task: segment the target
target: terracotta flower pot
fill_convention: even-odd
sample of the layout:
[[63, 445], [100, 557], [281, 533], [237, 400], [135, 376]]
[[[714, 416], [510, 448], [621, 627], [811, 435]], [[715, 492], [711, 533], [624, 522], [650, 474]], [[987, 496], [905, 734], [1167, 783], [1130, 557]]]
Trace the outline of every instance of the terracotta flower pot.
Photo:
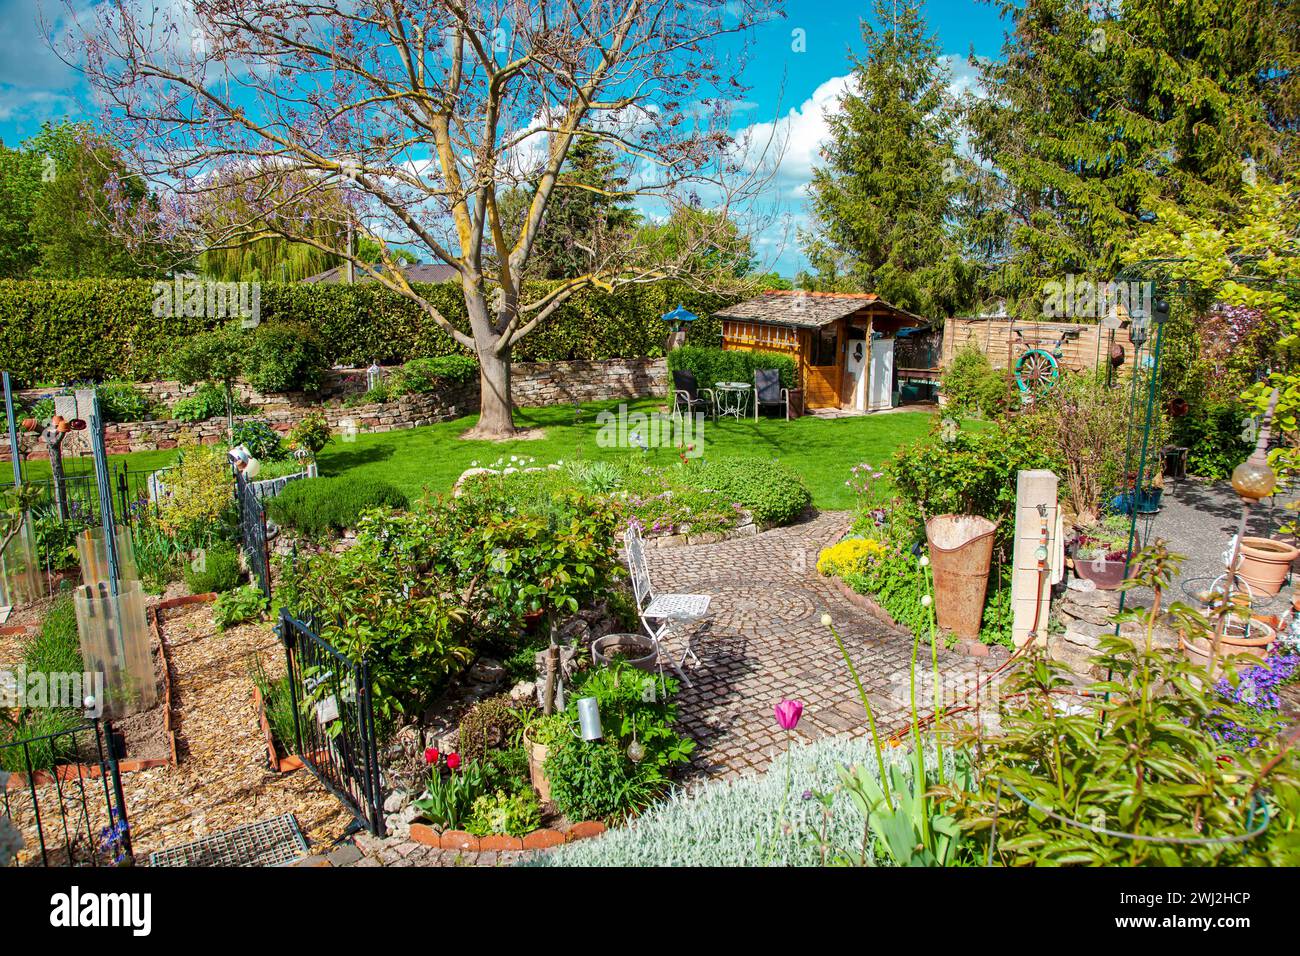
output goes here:
[[[1248, 631], [1242, 621], [1230, 621], [1221, 639], [1212, 677], [1222, 674], [1223, 662], [1239, 655], [1246, 655], [1243, 659], [1232, 662], [1238, 667], [1250, 665], [1265, 657], [1276, 638], [1276, 628], [1257, 618], [1252, 618]], [[1208, 667], [1211, 649], [1211, 640], [1199, 638], [1189, 641], [1180, 637], [1180, 645], [1188, 661], [1203, 667]]]
[[1250, 586], [1253, 594], [1274, 595], [1278, 593], [1291, 571], [1292, 562], [1300, 555], [1300, 550], [1282, 540], [1251, 537], [1243, 537], [1240, 544], [1241, 560], [1238, 573]]

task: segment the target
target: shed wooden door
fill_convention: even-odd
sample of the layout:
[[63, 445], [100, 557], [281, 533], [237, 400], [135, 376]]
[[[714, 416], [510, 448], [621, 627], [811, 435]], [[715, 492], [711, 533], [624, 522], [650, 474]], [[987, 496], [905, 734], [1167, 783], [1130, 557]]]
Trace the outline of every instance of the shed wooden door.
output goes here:
[[843, 359], [840, 322], [836, 322], [817, 330], [811, 331], [808, 336], [806, 353], [808, 364], [805, 377], [806, 389], [805, 404], [810, 408], [836, 408], [840, 406], [840, 390]]

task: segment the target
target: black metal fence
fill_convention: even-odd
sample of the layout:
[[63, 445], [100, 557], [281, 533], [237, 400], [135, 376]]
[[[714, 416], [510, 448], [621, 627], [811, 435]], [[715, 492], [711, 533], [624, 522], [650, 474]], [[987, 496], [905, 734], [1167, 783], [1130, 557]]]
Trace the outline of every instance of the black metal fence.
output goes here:
[[0, 829], [18, 834], [17, 866], [123, 866], [133, 862], [130, 832], [110, 723], [95, 718], [72, 728], [0, 742]]
[[351, 811], [358, 823], [379, 837], [385, 834], [378, 748], [368, 670], [365, 662], [351, 662], [319, 636], [311, 623], [297, 619], [282, 609], [277, 629], [285, 647], [289, 685], [292, 696], [298, 754], [312, 774]]
[[256, 487], [236, 472], [236, 497], [238, 506], [241, 543], [252, 576], [269, 602], [272, 597], [268, 533], [266, 516], [261, 496], [257, 492]]

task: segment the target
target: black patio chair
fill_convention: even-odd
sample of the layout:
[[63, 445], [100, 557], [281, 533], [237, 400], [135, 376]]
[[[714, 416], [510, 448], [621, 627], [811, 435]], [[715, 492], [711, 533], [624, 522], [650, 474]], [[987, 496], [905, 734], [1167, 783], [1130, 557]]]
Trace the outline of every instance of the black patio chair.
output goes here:
[[784, 408], [786, 421], [790, 421], [790, 399], [789, 390], [781, 387], [780, 382], [780, 372], [776, 369], [756, 369], [754, 373], [755, 400], [754, 407], [756, 422], [759, 416], [759, 407], [764, 406], [776, 406]]
[[699, 388], [695, 375], [689, 371], [681, 370], [672, 372], [674, 395], [674, 414], [694, 413], [700, 411], [710, 414], [716, 423], [718, 417], [714, 390], [707, 388]]

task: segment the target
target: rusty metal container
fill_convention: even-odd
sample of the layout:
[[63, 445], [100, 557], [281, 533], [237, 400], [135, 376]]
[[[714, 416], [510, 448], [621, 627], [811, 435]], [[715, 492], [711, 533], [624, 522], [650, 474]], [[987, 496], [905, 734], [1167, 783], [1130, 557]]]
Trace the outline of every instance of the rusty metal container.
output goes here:
[[997, 523], [975, 515], [941, 515], [926, 520], [926, 532], [934, 578], [936, 615], [938, 626], [963, 637], [977, 639], [980, 629]]

